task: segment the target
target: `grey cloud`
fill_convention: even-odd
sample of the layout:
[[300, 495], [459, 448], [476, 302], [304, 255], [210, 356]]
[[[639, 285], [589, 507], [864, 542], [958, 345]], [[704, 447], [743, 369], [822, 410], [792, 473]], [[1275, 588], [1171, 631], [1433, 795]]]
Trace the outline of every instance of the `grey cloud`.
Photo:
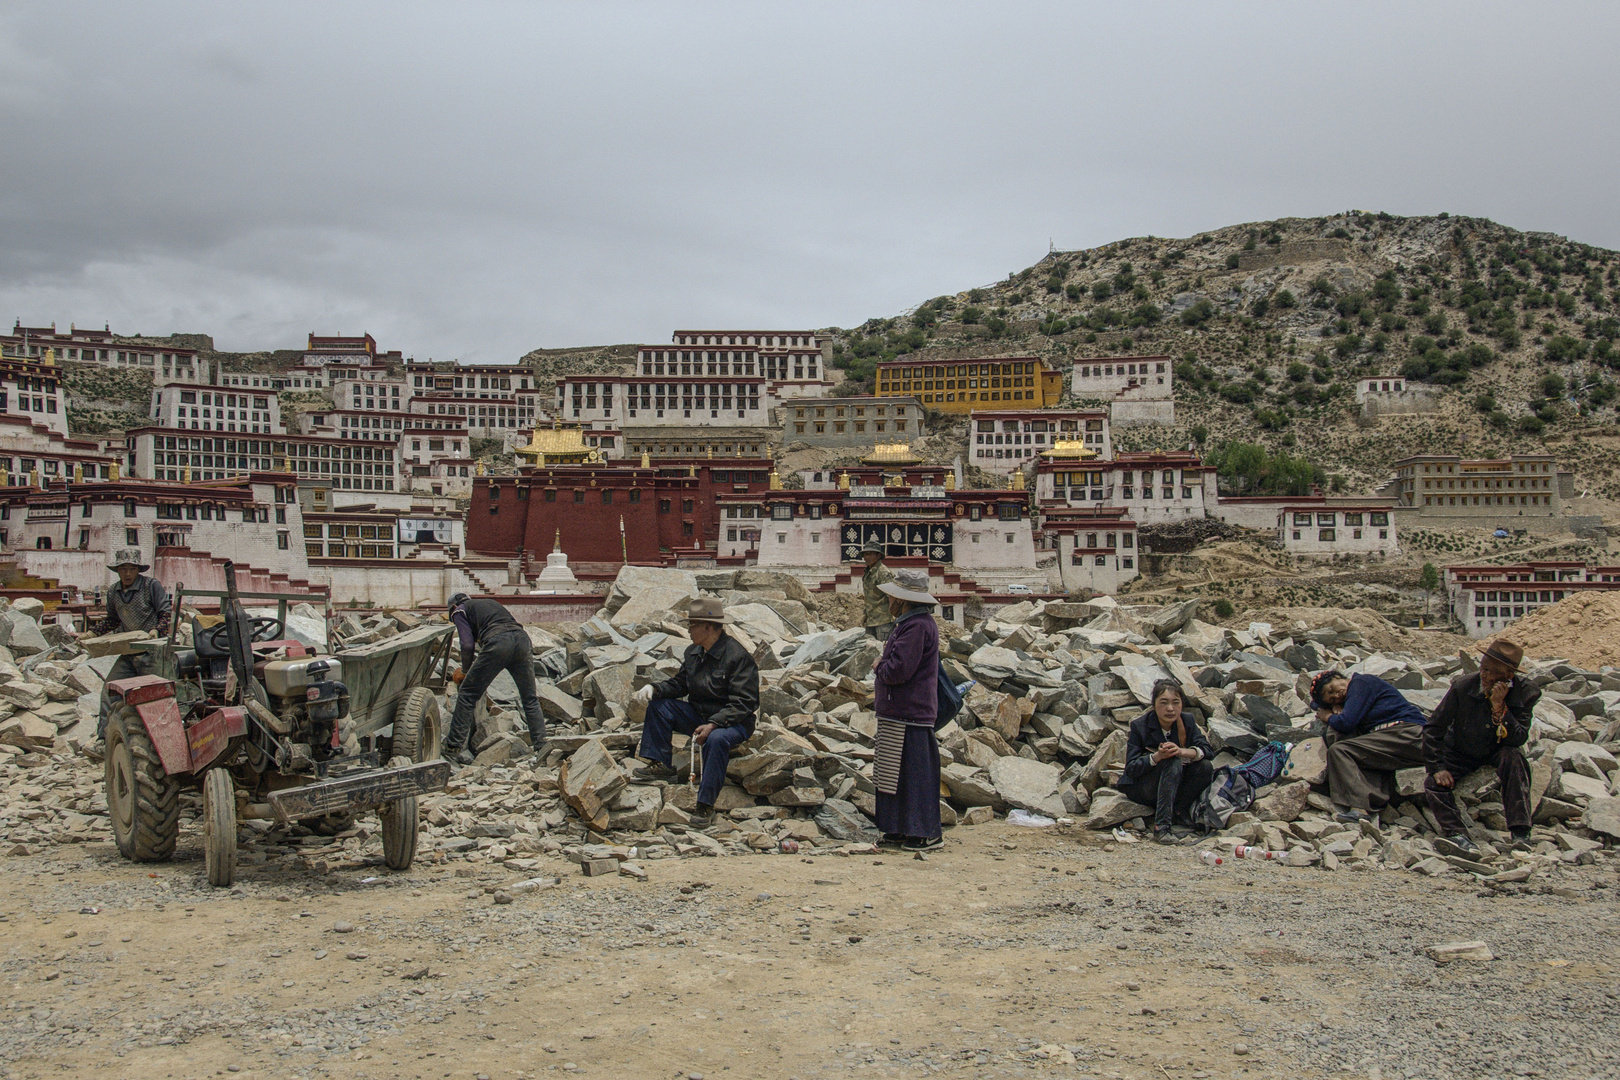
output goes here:
[[1354, 208], [1475, 214], [1620, 245], [1620, 225], [1608, 188], [1620, 77], [1606, 52], [1620, 18], [1610, 6], [1376, 5], [1338, 11], [1286, 5], [856, 4], [98, 4], [68, 2], [15, 9], [0, 24], [0, 238], [0, 302], [26, 321], [111, 322], [118, 330], [207, 330], [226, 348], [291, 347], [309, 330], [367, 331], [415, 356], [510, 361], [530, 347], [662, 339], [678, 324], [848, 325], [1027, 266], [1047, 245], [1086, 246], [1133, 234], [1182, 235], [1234, 222]]

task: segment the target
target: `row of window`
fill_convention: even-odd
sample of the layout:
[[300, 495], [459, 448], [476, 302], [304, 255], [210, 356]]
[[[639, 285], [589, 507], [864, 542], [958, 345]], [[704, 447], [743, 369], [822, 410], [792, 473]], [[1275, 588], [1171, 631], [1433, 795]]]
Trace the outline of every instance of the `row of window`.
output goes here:
[[[1348, 526], [1360, 526], [1365, 523], [1377, 527], [1389, 525], [1389, 512], [1345, 512], [1343, 514], [1343, 525]], [[1314, 524], [1318, 526], [1331, 527], [1337, 524], [1338, 512], [1315, 512], [1314, 517]], [[1293, 516], [1293, 525], [1298, 526], [1309, 526], [1313, 524], [1313, 514], [1309, 512], [1295, 512]]]
[[[1085, 566], [1088, 556], [1091, 560], [1091, 565], [1096, 568], [1102, 568], [1107, 566], [1109, 556], [1102, 554], [1089, 554], [1083, 549], [1076, 548], [1071, 554], [1071, 566]], [[1134, 556], [1123, 556], [1119, 558], [1120, 568], [1125, 569], [1134, 569]]]
[[1118, 375], [1133, 375], [1164, 374], [1167, 370], [1166, 362], [1154, 362], [1150, 373], [1150, 363], [1083, 364], [1078, 367], [1078, 374], [1081, 378], [1098, 377], [1110, 377]]
[[[1333, 528], [1318, 529], [1318, 542], [1337, 542], [1337, 530]], [[1359, 540], [1363, 538], [1363, 531], [1360, 527], [1351, 530], [1352, 534], [1351, 539]], [[1294, 541], [1302, 540], [1302, 530], [1294, 529], [1291, 534]], [[1388, 529], [1380, 529], [1378, 539], [1383, 540], [1388, 540]]]
[[[1514, 461], [1512, 471], [1522, 473], [1549, 473], [1553, 470], [1551, 463], [1541, 462], [1524, 462]], [[1460, 463], [1426, 463], [1421, 466], [1423, 473], [1455, 474], [1458, 470]], [[1476, 469], [1465, 467], [1463, 471], [1477, 471]], [[1410, 474], [1410, 469], [1401, 470]], [[1493, 472], [1500, 472], [1500, 469], [1492, 469]]]
[[1461, 504], [1458, 496], [1435, 496], [1425, 495], [1424, 506], [1470, 506], [1490, 505], [1551, 506], [1551, 496], [1500, 496], [1471, 496], [1461, 496]]
[[[1487, 479], [1482, 483], [1480, 479], [1473, 479], [1471, 485], [1472, 490], [1488, 489], [1519, 488], [1537, 488], [1546, 489], [1550, 488], [1550, 478], [1531, 478], [1522, 477], [1515, 479]], [[1466, 480], [1459, 482], [1455, 480], [1440, 481], [1425, 479], [1423, 483], [1424, 490], [1437, 489], [1453, 490], [1462, 489], [1470, 489], [1470, 481]]]
[[[831, 409], [834, 419], [846, 417], [846, 408], [854, 417], [861, 418], [866, 417], [868, 406], [853, 406], [833, 405], [835, 406], [813, 406], [814, 419], [824, 419]], [[806, 419], [813, 407], [799, 406], [794, 408], [794, 418], [798, 420]], [[890, 406], [878, 405], [872, 407], [874, 417], [885, 417]], [[894, 405], [893, 407], [895, 417], [907, 416], [907, 405]]]
[[793, 347], [798, 346], [813, 347], [817, 344], [813, 335], [797, 334], [774, 334], [721, 333], [717, 334], [674, 334], [674, 342], [678, 345], [753, 345], [767, 347]]
[[[846, 425], [853, 424], [854, 433], [864, 433], [867, 429], [867, 421], [862, 420], [850, 421], [831, 421], [834, 434], [846, 434]], [[813, 424], [813, 434], [827, 434], [828, 422], [824, 421], [798, 422], [794, 421], [794, 430], [797, 435], [806, 433], [807, 423]], [[872, 424], [874, 433], [886, 433], [888, 421], [874, 420]], [[908, 430], [908, 420], [894, 420], [894, 429], [897, 433]]]

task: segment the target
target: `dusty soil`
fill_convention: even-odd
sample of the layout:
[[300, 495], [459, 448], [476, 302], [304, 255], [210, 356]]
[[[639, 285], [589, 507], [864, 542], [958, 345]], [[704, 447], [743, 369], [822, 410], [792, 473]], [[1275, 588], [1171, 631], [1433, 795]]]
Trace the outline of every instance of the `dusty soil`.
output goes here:
[[1558, 603], [1534, 610], [1502, 632], [1475, 644], [1476, 651], [1483, 652], [1488, 645], [1499, 638], [1521, 644], [1528, 656], [1540, 659], [1559, 658], [1593, 668], [1620, 663], [1620, 592], [1576, 593]]
[[[526, 877], [487, 863], [422, 864], [404, 875], [364, 866], [320, 875], [276, 864], [245, 867], [237, 887], [219, 892], [204, 885], [197, 837], [188, 830], [174, 864], [132, 866], [103, 844], [66, 845], [0, 862], [0, 940], [10, 1013], [0, 1025], [0, 1060], [9, 1076], [502, 1078], [564, 1072], [611, 1077], [820, 1077], [851, 1069], [877, 1075], [1100, 1076], [1152, 1080], [1216, 1077], [1389, 1077], [1612, 1076], [1620, 1065], [1614, 859], [1495, 891], [1400, 873], [1334, 873], [1244, 862], [1206, 868], [1190, 847], [1112, 844], [1108, 835], [996, 825], [950, 830], [946, 848], [923, 861], [897, 853], [860, 857], [770, 855], [647, 862], [649, 881], [583, 876], [559, 859], [560, 884], [496, 906], [488, 889]], [[1438, 966], [1419, 952], [1430, 943], [1480, 937], [1492, 944], [1497, 961]]]

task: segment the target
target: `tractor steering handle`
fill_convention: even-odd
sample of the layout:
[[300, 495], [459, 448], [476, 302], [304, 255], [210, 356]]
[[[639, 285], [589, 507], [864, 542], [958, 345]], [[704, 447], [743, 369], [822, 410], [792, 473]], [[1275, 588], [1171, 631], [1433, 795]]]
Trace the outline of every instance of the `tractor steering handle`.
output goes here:
[[[283, 621], [272, 617], [254, 617], [250, 623], [250, 642], [262, 642], [276, 640], [282, 637], [285, 631]], [[228, 633], [229, 623], [222, 623], [208, 631], [209, 646], [221, 652], [229, 651]]]

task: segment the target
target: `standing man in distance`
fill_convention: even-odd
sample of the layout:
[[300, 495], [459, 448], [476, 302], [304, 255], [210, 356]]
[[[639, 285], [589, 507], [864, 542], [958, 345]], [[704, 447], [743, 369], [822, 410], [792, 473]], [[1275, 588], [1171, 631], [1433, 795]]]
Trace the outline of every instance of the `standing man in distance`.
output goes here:
[[459, 685], [456, 704], [443, 749], [443, 757], [457, 764], [469, 764], [473, 759], [466, 746], [473, 730], [475, 708], [491, 683], [503, 669], [510, 674], [516, 684], [534, 752], [542, 751], [545, 740], [545, 723], [536, 691], [531, 639], [504, 606], [489, 598], [470, 599], [465, 593], [455, 593], [449, 600], [449, 616], [458, 631], [462, 665], [452, 677]]
[[1540, 691], [1517, 674], [1524, 650], [1512, 641], [1498, 640], [1487, 647], [1478, 672], [1456, 678], [1424, 727], [1425, 795], [1437, 822], [1457, 854], [1472, 855], [1477, 851], [1456, 808], [1454, 785], [1479, 767], [1494, 766], [1500, 783], [1504, 813], [1513, 840], [1520, 843], [1530, 838], [1531, 800], [1529, 767], [1523, 751]]
[[723, 785], [731, 751], [753, 735], [759, 702], [759, 679], [757, 666], [747, 650], [724, 630], [725, 619], [719, 599], [696, 598], [688, 606], [689, 633], [693, 643], [685, 651], [681, 668], [671, 679], [642, 686], [630, 699], [647, 706], [638, 755], [650, 763], [631, 774], [637, 782], [671, 782], [680, 778], [673, 767], [673, 733], [690, 735], [696, 748], [701, 746], [702, 776], [691, 824], [701, 829], [712, 824], [715, 801]]
[[863, 625], [867, 633], [881, 642], [886, 640], [895, 625], [895, 616], [891, 613], [888, 595], [882, 591], [881, 586], [894, 580], [894, 574], [884, 563], [885, 552], [882, 544], [875, 541], [869, 541], [861, 548], [861, 556], [866, 568], [863, 578], [863, 598], [864, 602]]
[[[119, 583], [108, 590], [106, 596], [106, 617], [94, 628], [97, 635], [136, 631], [161, 631], [170, 623], [171, 601], [165, 589], [155, 579], [143, 576], [150, 566], [141, 563], [138, 548], [118, 549], [109, 568], [118, 575]], [[105, 684], [122, 679], [152, 673], [151, 654], [120, 654], [105, 678], [100, 701], [96, 736], [98, 744], [103, 741], [112, 705]]]

